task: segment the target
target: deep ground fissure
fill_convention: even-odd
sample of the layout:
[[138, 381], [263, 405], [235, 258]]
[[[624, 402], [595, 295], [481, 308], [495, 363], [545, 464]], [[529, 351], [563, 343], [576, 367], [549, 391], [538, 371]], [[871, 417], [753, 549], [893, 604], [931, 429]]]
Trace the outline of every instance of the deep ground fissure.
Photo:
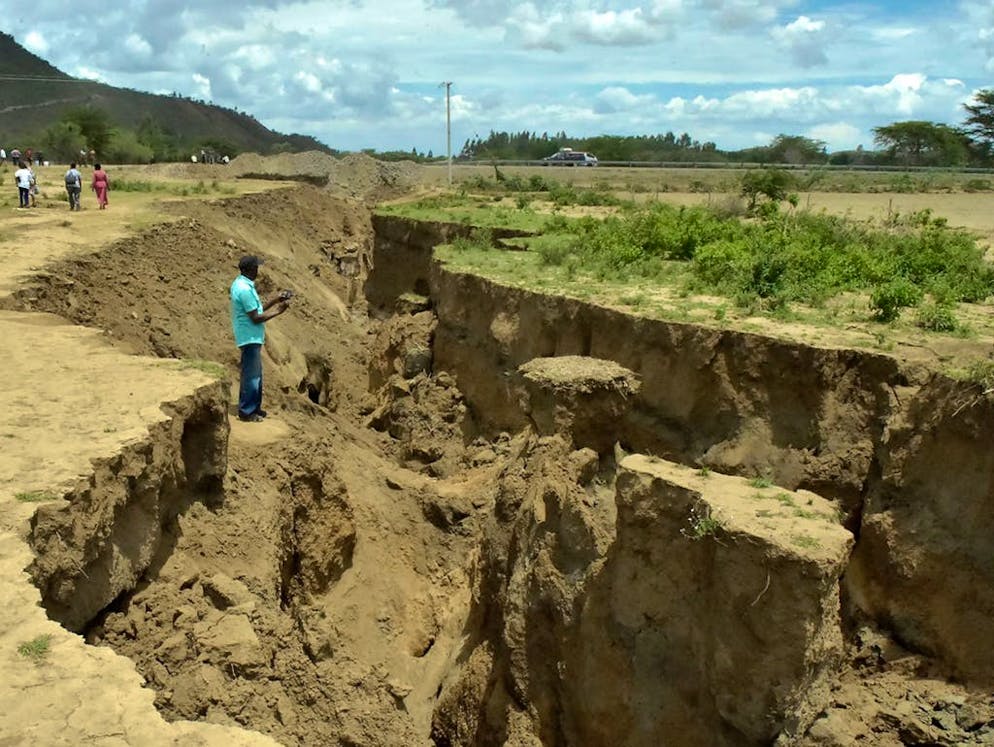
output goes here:
[[[134, 659], [166, 717], [241, 724], [291, 744], [574, 744], [656, 744], [663, 734], [681, 734], [680, 744], [842, 743], [860, 733], [947, 743], [990, 739], [994, 707], [986, 686], [960, 687], [924, 674], [974, 678], [961, 652], [975, 645], [957, 627], [928, 629], [929, 609], [882, 590], [891, 560], [881, 516], [907, 521], [902, 501], [944, 493], [908, 485], [923, 454], [964, 463], [942, 439], [978, 460], [968, 443], [983, 431], [987, 407], [955, 419], [955, 385], [880, 356], [823, 350], [684, 325], [651, 324], [614, 311], [495, 286], [432, 263], [429, 249], [446, 237], [430, 227], [379, 223], [375, 237], [361, 208], [303, 187], [274, 198], [227, 201], [58, 269], [18, 296], [19, 303], [101, 326], [138, 352], [208, 358], [227, 345], [223, 294], [204, 295], [204, 286], [223, 287], [232, 251], [266, 250], [249, 242], [253, 224], [264, 238], [282, 203], [304, 218], [286, 227], [287, 252], [272, 262], [274, 285], [301, 288], [298, 317], [272, 324], [267, 363], [278, 415], [260, 431], [219, 435], [225, 402], [206, 401], [188, 411], [174, 473], [144, 491], [137, 466], [128, 495], [156, 495], [163, 511], [129, 502], [127, 527], [160, 534], [154, 559], [131, 587], [112, 594], [110, 606], [50, 607], [53, 617]], [[368, 320], [360, 303], [342, 313], [341, 300], [355, 290], [325, 250], [329, 238], [367, 247], [374, 268], [365, 289], [381, 320]], [[540, 359], [579, 359], [561, 382], [531, 387], [518, 366]], [[589, 373], [609, 361], [641, 382], [641, 393], [596, 388]], [[80, 583], [93, 560], [51, 553], [46, 579]], [[431, 310], [388, 314], [403, 292], [428, 296]], [[949, 554], [951, 595], [974, 571]], [[172, 289], [164, 311], [147, 306], [160, 281]], [[797, 381], [773, 383], [762, 372], [796, 370]], [[124, 462], [106, 465], [109, 480], [130, 470]], [[921, 510], [948, 521], [941, 500]], [[855, 538], [839, 527], [834, 508], [845, 514]], [[661, 457], [629, 456], [614, 443]], [[898, 579], [905, 591], [922, 579]]]

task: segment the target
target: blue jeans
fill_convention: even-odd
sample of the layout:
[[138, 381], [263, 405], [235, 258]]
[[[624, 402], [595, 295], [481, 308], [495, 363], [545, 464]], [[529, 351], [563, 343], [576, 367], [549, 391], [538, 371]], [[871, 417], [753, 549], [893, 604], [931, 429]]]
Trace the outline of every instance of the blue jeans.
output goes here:
[[261, 344], [246, 344], [241, 347], [241, 370], [238, 411], [240, 417], [248, 417], [260, 410], [262, 405], [262, 375]]
[[30, 188], [18, 187], [19, 193], [19, 207], [30, 207]]

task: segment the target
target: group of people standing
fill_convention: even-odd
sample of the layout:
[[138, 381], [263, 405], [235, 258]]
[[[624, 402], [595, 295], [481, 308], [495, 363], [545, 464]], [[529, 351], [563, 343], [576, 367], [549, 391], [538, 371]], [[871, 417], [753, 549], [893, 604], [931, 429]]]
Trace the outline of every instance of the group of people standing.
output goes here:
[[[19, 208], [28, 208], [36, 206], [36, 196], [38, 192], [37, 180], [30, 164], [22, 160], [17, 163], [18, 167], [14, 175], [19, 195]], [[83, 177], [77, 166], [77, 162], [73, 162], [65, 173], [64, 179], [70, 211], [81, 211], [81, 197]], [[108, 194], [110, 185], [108, 176], [99, 163], [95, 163], [92, 175], [91, 188], [96, 195], [99, 209], [105, 209], [108, 204]]]
[[[36, 165], [48, 165], [43, 160], [43, 154], [39, 151], [35, 152], [29, 147], [22, 153], [19, 148], [12, 148], [9, 154], [10, 161], [13, 165], [17, 165], [22, 161], [29, 166]], [[8, 155], [4, 148], [0, 146], [0, 163], [6, 162]]]

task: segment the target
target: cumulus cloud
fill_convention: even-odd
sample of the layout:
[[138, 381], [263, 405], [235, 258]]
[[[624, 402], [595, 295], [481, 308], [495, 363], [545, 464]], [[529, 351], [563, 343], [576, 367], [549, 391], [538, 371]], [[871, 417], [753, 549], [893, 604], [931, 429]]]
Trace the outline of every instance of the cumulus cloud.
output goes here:
[[918, 32], [915, 28], [903, 27], [879, 27], [871, 30], [871, 34], [874, 39], [885, 42], [898, 41], [902, 40]]
[[556, 15], [543, 17], [532, 3], [525, 3], [515, 8], [508, 20], [509, 32], [517, 39], [521, 46], [527, 49], [544, 49], [554, 51], [562, 51], [565, 47], [566, 38], [562, 16]]
[[804, 134], [808, 138], [825, 142], [830, 151], [855, 149], [862, 141], [866, 133], [858, 127], [847, 122], [836, 122], [816, 125], [808, 129]]
[[192, 79], [196, 89], [202, 98], [209, 100], [212, 98], [211, 87], [211, 82], [209, 78], [198, 73], [193, 73]]
[[43, 55], [47, 53], [49, 49], [49, 45], [44, 36], [40, 33], [36, 31], [31, 31], [26, 36], [24, 40], [24, 46], [29, 50], [39, 55]]
[[697, 0], [701, 8], [713, 14], [719, 26], [726, 29], [739, 29], [751, 26], [769, 24], [775, 20], [782, 8], [788, 7], [794, 4], [793, 0]]
[[801, 15], [794, 21], [784, 26], [774, 28], [770, 33], [780, 45], [788, 50], [793, 61], [802, 68], [807, 68], [828, 63], [824, 48], [827, 38], [827, 31], [825, 22], [821, 20], [813, 20], [807, 16]]
[[648, 43], [656, 36], [651, 17], [644, 15], [640, 7], [617, 12], [612, 10], [602, 12], [592, 11], [581, 12], [573, 19], [572, 32], [576, 38], [598, 44], [614, 44], [627, 45]]
[[788, 0], [426, 0], [355, 0], [339, 5], [320, 0], [244, 0], [233, 7], [225, 0], [123, 0], [109, 5], [101, 0], [74, 0], [74, 16], [89, 19], [85, 35], [67, 22], [64, 2], [35, 0], [28, 24], [18, 23], [17, 40], [36, 51], [47, 45], [46, 59], [70, 73], [146, 90], [175, 91], [254, 113], [266, 126], [313, 134], [340, 148], [383, 144], [438, 145], [439, 122], [444, 122], [444, 97], [436, 88], [440, 80], [454, 80], [453, 119], [456, 140], [493, 129], [566, 130], [572, 134], [681, 132], [728, 147], [742, 147], [773, 133], [807, 133], [842, 147], [874, 126], [906, 118], [958, 122], [966, 92], [986, 85], [981, 73], [986, 62], [994, 72], [994, 7], [989, 0], [960, 0], [922, 11], [832, 0], [817, 4]]
[[859, 103], [870, 106], [874, 110], [888, 110], [909, 118], [923, 102], [923, 90], [928, 78], [922, 73], [897, 74], [889, 81], [883, 85], [860, 86], [854, 86], [850, 90]]
[[641, 95], [632, 94], [626, 87], [609, 87], [600, 91], [595, 97], [593, 108], [594, 112], [601, 114], [628, 112], [659, 103], [658, 99], [651, 94]]
[[74, 76], [80, 78], [100, 82], [107, 82], [105, 78], [97, 71], [91, 69], [84, 66], [78, 66], [74, 72]]
[[975, 48], [979, 47], [984, 57], [985, 68], [989, 73], [994, 72], [994, 6], [987, 0], [963, 0], [962, 7], [968, 21], [968, 27], [972, 32], [972, 38], [967, 37], [969, 41]]

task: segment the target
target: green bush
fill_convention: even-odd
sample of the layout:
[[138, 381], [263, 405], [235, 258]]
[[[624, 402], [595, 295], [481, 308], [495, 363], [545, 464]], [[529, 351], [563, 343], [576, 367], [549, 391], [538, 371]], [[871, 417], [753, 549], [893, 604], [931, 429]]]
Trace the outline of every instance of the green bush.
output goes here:
[[951, 306], [934, 302], [928, 302], [920, 306], [917, 311], [915, 324], [924, 329], [937, 332], [952, 332], [957, 330], [960, 326]]
[[900, 277], [876, 287], [871, 293], [870, 305], [875, 317], [880, 321], [888, 322], [896, 319], [903, 308], [917, 305], [921, 301], [922, 295], [921, 290], [906, 278]]
[[963, 186], [963, 192], [982, 192], [991, 191], [992, 187], [991, 181], [987, 179], [973, 178], [965, 182]]
[[761, 197], [773, 203], [778, 203], [786, 199], [795, 182], [794, 177], [788, 172], [782, 169], [772, 168], [750, 169], [743, 174], [740, 185], [740, 190], [743, 197], [747, 198], [750, 211], [756, 210]]

